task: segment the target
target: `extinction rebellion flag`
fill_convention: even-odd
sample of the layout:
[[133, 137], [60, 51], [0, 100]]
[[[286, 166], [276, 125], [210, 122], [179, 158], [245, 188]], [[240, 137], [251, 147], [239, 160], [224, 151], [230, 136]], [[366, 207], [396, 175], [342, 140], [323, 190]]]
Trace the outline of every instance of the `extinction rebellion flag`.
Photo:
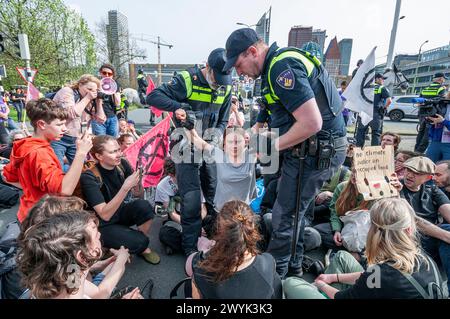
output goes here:
[[136, 170], [142, 167], [143, 171], [142, 185], [144, 188], [156, 186], [158, 183], [163, 173], [164, 160], [168, 154], [169, 148], [169, 139], [168, 132], [170, 125], [171, 116], [167, 117], [161, 121], [132, 145], [124, 151], [124, 154], [133, 168]]

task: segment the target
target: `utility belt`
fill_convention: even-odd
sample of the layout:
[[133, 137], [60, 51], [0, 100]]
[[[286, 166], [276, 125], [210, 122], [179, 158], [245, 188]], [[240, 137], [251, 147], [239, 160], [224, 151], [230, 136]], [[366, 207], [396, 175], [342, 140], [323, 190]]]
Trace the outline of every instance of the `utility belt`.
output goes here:
[[317, 169], [321, 170], [325, 169], [329, 169], [331, 165], [331, 161], [336, 154], [336, 150], [345, 147], [348, 143], [346, 136], [342, 137], [335, 137], [330, 133], [328, 138], [320, 138], [316, 135], [312, 136], [307, 140], [300, 144], [293, 147], [292, 150], [292, 154], [295, 158], [299, 158], [302, 160], [306, 159], [306, 157], [313, 157], [317, 159]]

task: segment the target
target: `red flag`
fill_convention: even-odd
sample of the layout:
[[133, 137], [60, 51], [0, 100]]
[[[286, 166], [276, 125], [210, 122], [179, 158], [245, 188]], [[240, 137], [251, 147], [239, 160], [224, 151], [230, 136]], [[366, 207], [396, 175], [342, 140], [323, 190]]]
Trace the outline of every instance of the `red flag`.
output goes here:
[[[148, 79], [148, 86], [146, 91], [146, 95], [147, 95], [155, 89], [155, 85], [151, 77], [152, 76], [148, 76], [147, 81]], [[159, 117], [162, 115], [163, 111], [162, 111], [157, 108], [153, 106], [150, 106], [150, 111], [158, 117]]]
[[169, 137], [168, 132], [170, 125], [171, 116], [169, 116], [161, 121], [132, 145], [124, 151], [124, 154], [133, 168], [143, 167], [144, 174], [143, 179], [143, 186], [144, 188], [156, 186], [162, 177], [163, 171], [164, 160], [169, 151]]
[[27, 102], [31, 100], [36, 100], [43, 96], [37, 88], [30, 82], [28, 82], [28, 86], [27, 90], [26, 101]]

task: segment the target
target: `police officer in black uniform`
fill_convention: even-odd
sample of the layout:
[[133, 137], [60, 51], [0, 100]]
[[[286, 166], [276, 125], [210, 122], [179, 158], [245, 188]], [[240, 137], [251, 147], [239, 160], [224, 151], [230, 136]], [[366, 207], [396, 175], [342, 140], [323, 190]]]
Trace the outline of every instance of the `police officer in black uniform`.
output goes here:
[[381, 138], [383, 127], [383, 122], [385, 114], [387, 109], [391, 103], [391, 99], [390, 94], [387, 88], [383, 86], [384, 81], [386, 78], [380, 73], [375, 74], [375, 80], [373, 108], [373, 119], [365, 126], [361, 123], [361, 119], [362, 118], [358, 117], [358, 121], [356, 139], [356, 143], [357, 147], [363, 147], [365, 143], [365, 138], [367, 130], [370, 125], [371, 131], [372, 136], [371, 143], [372, 146], [377, 146], [381, 145]]
[[[217, 137], [222, 135], [227, 126], [231, 107], [232, 78], [229, 72], [222, 72], [225, 62], [225, 50], [221, 48], [213, 50], [208, 58], [207, 66], [202, 68], [196, 67], [177, 73], [168, 84], [164, 84], [151, 92], [147, 97], [147, 104], [152, 105], [164, 111], [175, 112], [175, 124], [179, 127], [187, 127], [195, 125], [197, 132], [203, 139], [212, 143], [219, 143]], [[216, 187], [216, 170], [215, 165], [201, 160], [201, 163], [195, 163], [194, 154], [190, 154], [190, 163], [178, 163], [176, 169], [179, 191], [182, 198], [181, 209], [181, 220], [183, 231], [182, 245], [186, 256], [196, 250], [197, 240], [201, 233], [201, 188], [205, 197], [208, 214], [215, 215], [213, 203]], [[187, 140], [176, 140], [181, 143]]]
[[[269, 47], [259, 38], [253, 29], [245, 28], [234, 31], [229, 37], [226, 44], [227, 60], [224, 71], [230, 70], [234, 65], [238, 75], [246, 75], [254, 79], [262, 77], [262, 95], [266, 98], [271, 115], [271, 127], [279, 130], [280, 137], [275, 140], [275, 150], [282, 152], [283, 160], [277, 198], [272, 211], [273, 233], [267, 250], [274, 256], [277, 263], [277, 272], [284, 278], [289, 271], [291, 275], [302, 276], [303, 245], [305, 222], [305, 212], [324, 182], [329, 179], [344, 162], [347, 142], [344, 120], [341, 113], [342, 105], [337, 89], [319, 60], [308, 53], [295, 48], [279, 48], [275, 42]], [[300, 201], [298, 219], [298, 233], [294, 235], [295, 217], [299, 181], [301, 186], [299, 197]], [[297, 242], [292, 241], [297, 237]], [[290, 254], [295, 251], [295, 255]]]

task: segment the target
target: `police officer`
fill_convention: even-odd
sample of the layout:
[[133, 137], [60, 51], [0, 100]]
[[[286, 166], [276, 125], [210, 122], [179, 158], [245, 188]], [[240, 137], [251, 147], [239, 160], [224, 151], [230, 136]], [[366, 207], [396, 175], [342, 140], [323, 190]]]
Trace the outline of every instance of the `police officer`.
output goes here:
[[358, 125], [356, 137], [356, 143], [357, 147], [363, 147], [365, 143], [365, 137], [368, 127], [370, 126], [372, 135], [371, 144], [373, 146], [377, 146], [381, 145], [381, 136], [383, 128], [383, 120], [387, 109], [392, 101], [389, 92], [387, 88], [383, 86], [384, 81], [386, 78], [380, 73], [376, 73], [375, 78], [375, 82], [373, 108], [373, 119], [365, 127], [361, 122], [361, 117], [358, 118]]
[[[175, 112], [175, 122], [177, 126], [183, 126], [194, 117], [196, 121], [195, 127], [199, 135], [213, 144], [213, 139], [206, 136], [213, 128], [215, 137], [222, 135], [227, 126], [231, 107], [231, 101], [232, 79], [230, 73], [222, 71], [225, 63], [225, 50], [220, 48], [211, 52], [206, 67], [200, 68], [196, 67], [177, 73], [168, 84], [164, 84], [150, 93], [147, 97], [147, 104], [152, 105], [164, 111]], [[179, 191], [182, 198], [181, 209], [181, 222], [183, 229], [182, 245], [186, 256], [196, 250], [196, 244], [201, 232], [201, 186], [209, 214], [214, 215], [213, 203], [216, 186], [216, 172], [215, 165], [203, 161], [199, 163], [179, 163], [176, 168]]]
[[[271, 127], [279, 130], [279, 137], [275, 139], [275, 150], [282, 152], [283, 160], [277, 198], [274, 205], [272, 219], [273, 231], [268, 250], [275, 258], [277, 265], [277, 272], [284, 278], [289, 271], [291, 275], [302, 276], [303, 245], [305, 222], [304, 215], [307, 208], [324, 182], [332, 176], [345, 159], [346, 142], [346, 130], [341, 112], [341, 101], [337, 89], [319, 60], [308, 53], [295, 48], [279, 48], [275, 42], [269, 47], [259, 38], [253, 29], [245, 28], [234, 31], [229, 37], [226, 44], [227, 60], [224, 71], [229, 70], [234, 66], [239, 76], [246, 75], [254, 79], [262, 77], [261, 91], [267, 102], [267, 106], [271, 113]], [[295, 215], [297, 203], [297, 186], [301, 183], [298, 234], [294, 235]], [[291, 246], [295, 237], [297, 237], [296, 252], [294, 256], [291, 255]], [[305, 158], [299, 152], [299, 147], [302, 151], [307, 146]]]
[[[443, 84], [447, 78], [444, 73], [439, 72], [434, 75], [433, 82], [427, 87], [422, 90], [420, 96], [427, 99], [431, 99], [439, 97], [444, 97], [447, 91], [445, 86]], [[430, 126], [425, 119], [420, 119], [419, 131], [416, 139], [415, 152], [424, 153], [428, 147], [429, 143], [429, 130]]]
[[139, 69], [138, 72], [137, 80], [138, 86], [138, 92], [141, 104], [145, 105], [146, 99], [145, 97], [147, 88], [148, 87], [148, 83], [145, 77], [144, 73], [142, 69]]

